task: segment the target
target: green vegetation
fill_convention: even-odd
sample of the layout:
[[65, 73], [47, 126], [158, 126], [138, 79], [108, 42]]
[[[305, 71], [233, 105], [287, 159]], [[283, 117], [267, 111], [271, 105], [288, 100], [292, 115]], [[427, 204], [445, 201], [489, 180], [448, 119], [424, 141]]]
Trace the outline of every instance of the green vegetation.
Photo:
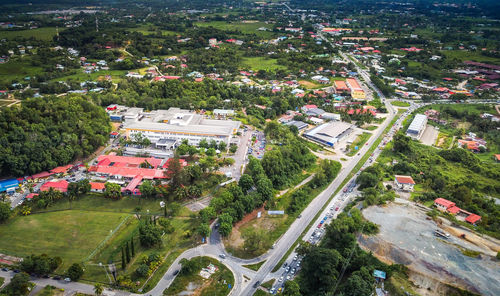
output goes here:
[[478, 51], [472, 52], [474, 51], [452, 50], [444, 50], [440, 52], [445, 55], [447, 57], [451, 59], [457, 59], [460, 61], [464, 61], [468, 60], [485, 63], [499, 64], [500, 66], [500, 59], [497, 57], [493, 57], [487, 56]]
[[275, 281], [275, 279], [272, 279], [268, 281], [261, 284], [261, 286], [267, 289], [271, 289]]
[[254, 292], [253, 296], [265, 296], [270, 295], [264, 291], [260, 289], [257, 289], [255, 293]]
[[214, 21], [209, 22], [199, 22], [195, 23], [196, 26], [203, 27], [212, 27], [220, 30], [227, 31], [239, 31], [245, 34], [255, 34], [261, 37], [266, 38], [272, 37], [273, 33], [268, 31], [262, 31], [256, 30], [261, 27], [267, 28], [271, 28], [270, 25], [263, 22], [246, 22], [248, 23], [240, 22], [236, 22]]
[[258, 263], [247, 265], [243, 265], [243, 267], [256, 271], [258, 271], [260, 268], [266, 261], [265, 260]]
[[401, 107], [408, 107], [411, 105], [407, 102], [401, 101], [393, 101], [390, 103], [394, 106]]
[[[36, 296], [61, 296], [65, 293], [59, 289], [53, 286], [47, 285], [49, 286], [45, 286]], [[62, 290], [64, 290], [63, 288]]]
[[[362, 148], [364, 144], [368, 141], [372, 134], [371, 133], [363, 132], [362, 134], [358, 135], [358, 137], [354, 140], [352, 144], [345, 148], [350, 150], [347, 153], [348, 156], [353, 156]], [[355, 150], [355, 147], [358, 147], [358, 150]]]
[[23, 102], [20, 108], [9, 108], [0, 112], [0, 126], [4, 126], [0, 130], [0, 155], [0, 175], [27, 175], [54, 168], [59, 165], [65, 165], [77, 158], [86, 157], [107, 141], [110, 128], [109, 119], [104, 110], [79, 97], [67, 97], [61, 98], [49, 97], [29, 99]]
[[2, 277], [0, 277], [0, 288], [2, 286], [5, 281], [6, 280]]
[[[33, 38], [41, 40], [48, 41], [52, 40], [54, 36], [56, 36], [56, 27], [43, 27], [39, 28], [27, 30], [0, 30], [0, 39], [8, 39], [12, 40], [13, 39], [24, 38], [28, 39], [29, 38]], [[59, 31], [62, 32], [65, 28], [59, 28]]]
[[[195, 257], [190, 260], [182, 259], [181, 262], [182, 268], [171, 285], [163, 293], [163, 295], [177, 295], [184, 291], [196, 291], [197, 294], [202, 295], [228, 295], [231, 289], [227, 286], [229, 285], [234, 286], [234, 277], [230, 270], [223, 264], [217, 260], [209, 257]], [[207, 268], [211, 264], [218, 270], [207, 279], [200, 276], [200, 272], [203, 268]]]
[[462, 249], [461, 252], [466, 256], [475, 258], [479, 256], [481, 254], [480, 252], [468, 249]]
[[251, 70], [256, 71], [262, 70], [269, 71], [275, 71], [279, 69], [285, 69], [287, 68], [281, 65], [280, 65], [276, 59], [274, 59], [263, 57], [244, 57], [243, 60], [243, 66]]
[[27, 216], [19, 216], [12, 219], [6, 223], [0, 225], [0, 230], [3, 239], [0, 242], [0, 253], [9, 254], [21, 257], [25, 257], [34, 253], [44, 253], [50, 256], [58, 256], [62, 258], [62, 264], [55, 272], [61, 272], [66, 269], [74, 262], [82, 262], [98, 245], [102, 241], [129, 215], [117, 213], [94, 212], [75, 210], [69, 211], [61, 211], [44, 213]]

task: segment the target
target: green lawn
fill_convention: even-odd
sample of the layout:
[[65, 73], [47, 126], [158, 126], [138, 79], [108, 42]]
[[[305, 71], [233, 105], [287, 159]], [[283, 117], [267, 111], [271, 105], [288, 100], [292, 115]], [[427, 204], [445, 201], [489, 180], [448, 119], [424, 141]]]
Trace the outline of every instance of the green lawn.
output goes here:
[[[133, 32], [139, 32], [143, 34], [144, 35], [150, 35], [155, 34], [158, 29], [158, 27], [154, 25], [148, 24], [142, 24], [144, 25], [140, 25], [136, 28], [132, 28], [126, 29]], [[178, 33], [174, 31], [164, 30], [160, 30], [162, 33], [162, 35], [174, 35], [178, 34]]]
[[64, 291], [61, 291], [61, 289], [59, 289], [53, 286], [47, 285], [49, 286], [45, 286], [40, 292], [35, 295], [38, 296], [62, 296], [64, 295]]
[[19, 216], [9, 220], [7, 223], [0, 225], [0, 253], [8, 254], [23, 257], [32, 254], [40, 254], [45, 253], [51, 256], [60, 256], [63, 260], [62, 266], [57, 270], [60, 272], [65, 270], [73, 263], [78, 262], [82, 262], [129, 214], [119, 213], [113, 213], [95, 212], [76, 210], [69, 211], [61, 211], [37, 214], [33, 214], [28, 216]]
[[[192, 293], [186, 293], [185, 295], [223, 296], [228, 295], [231, 289], [227, 286], [229, 285], [234, 286], [234, 277], [231, 271], [223, 264], [214, 258], [206, 257], [196, 257], [190, 260], [196, 263], [195, 271], [191, 274], [179, 274], [168, 288], [164, 291], [163, 295], [180, 295], [184, 291], [189, 291]], [[218, 270], [207, 279], [205, 279], [199, 275], [201, 269], [210, 265], [208, 264], [213, 264]]]
[[248, 68], [251, 70], [256, 71], [263, 70], [270, 71], [274, 71], [280, 69], [286, 69], [286, 66], [281, 65], [277, 64], [277, 59], [273, 59], [264, 57], [244, 57], [243, 60], [243, 66]]
[[[27, 30], [18, 30], [18, 31], [10, 29], [6, 30], [0, 30], [0, 39], [13, 39], [18, 37], [25, 38], [33, 38], [41, 40], [47, 40], [45, 41], [51, 40], [56, 34], [56, 27], [45, 27], [41, 28]], [[59, 28], [59, 32], [63, 32], [64, 28]]]
[[410, 105], [409, 103], [402, 101], [394, 101], [390, 103], [394, 106], [401, 107], [409, 107]]
[[2, 286], [5, 281], [6, 280], [2, 277], [0, 277], [0, 288]]

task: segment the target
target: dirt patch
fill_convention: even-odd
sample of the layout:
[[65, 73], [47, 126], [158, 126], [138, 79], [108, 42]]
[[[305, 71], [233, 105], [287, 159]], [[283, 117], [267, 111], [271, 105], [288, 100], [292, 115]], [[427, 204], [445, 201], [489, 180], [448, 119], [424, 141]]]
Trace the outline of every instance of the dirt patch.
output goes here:
[[311, 89], [320, 87], [320, 85], [309, 81], [302, 80], [298, 82], [301, 86], [303, 86], [307, 89]]

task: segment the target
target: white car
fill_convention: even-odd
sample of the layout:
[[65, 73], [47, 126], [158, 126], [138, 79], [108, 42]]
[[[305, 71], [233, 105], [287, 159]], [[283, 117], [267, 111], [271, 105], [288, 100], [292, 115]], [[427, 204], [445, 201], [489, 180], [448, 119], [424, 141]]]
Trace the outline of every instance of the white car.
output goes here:
[[278, 280], [280, 282], [282, 282], [284, 278], [283, 277], [282, 275]]

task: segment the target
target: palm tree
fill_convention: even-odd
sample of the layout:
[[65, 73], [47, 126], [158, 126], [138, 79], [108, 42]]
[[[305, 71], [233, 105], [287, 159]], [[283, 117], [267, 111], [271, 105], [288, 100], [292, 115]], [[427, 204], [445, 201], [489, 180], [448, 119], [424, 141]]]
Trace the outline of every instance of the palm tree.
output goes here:
[[94, 286], [94, 292], [96, 296], [98, 296], [102, 295], [103, 291], [103, 287], [100, 283], [96, 283]]

